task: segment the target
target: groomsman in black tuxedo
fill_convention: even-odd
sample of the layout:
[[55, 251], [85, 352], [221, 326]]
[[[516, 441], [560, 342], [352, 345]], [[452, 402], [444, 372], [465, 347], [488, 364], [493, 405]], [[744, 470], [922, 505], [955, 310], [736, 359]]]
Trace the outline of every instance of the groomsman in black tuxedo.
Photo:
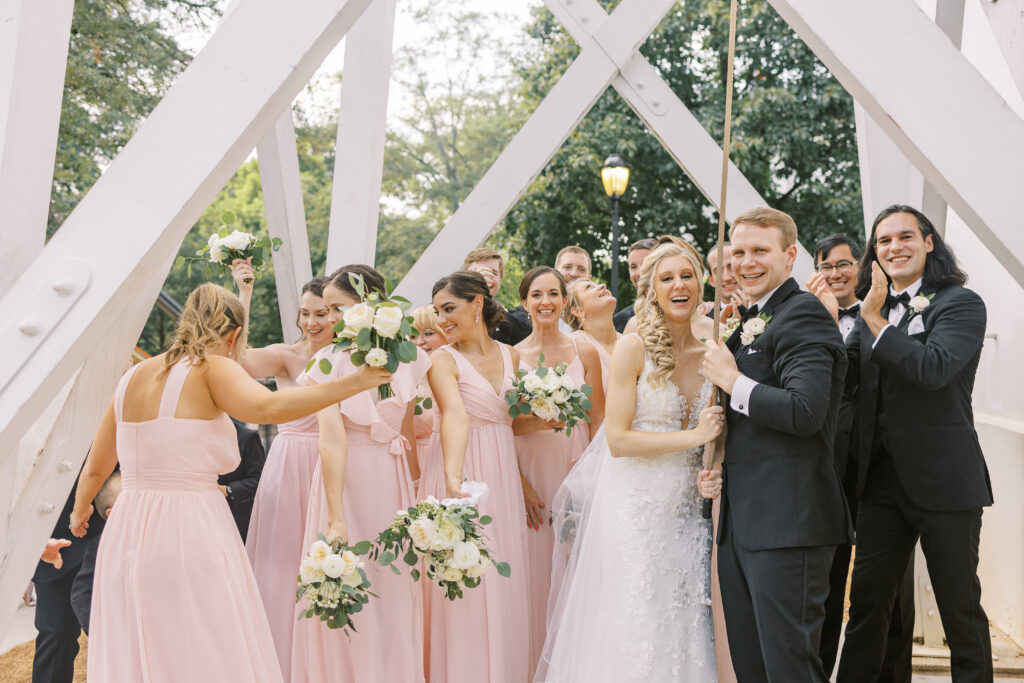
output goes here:
[[[644, 238], [633, 243], [628, 247], [627, 257], [630, 279], [635, 288], [639, 279], [640, 269], [643, 261], [652, 250], [657, 247], [658, 243], [654, 238]], [[617, 332], [623, 333], [628, 322], [635, 316], [634, 303], [613, 314], [613, 324]], [[614, 297], [619, 295], [613, 292]]]
[[[808, 278], [807, 288], [821, 300], [835, 320], [844, 339], [849, 339], [859, 315], [860, 301], [856, 295], [859, 262], [862, 257], [862, 250], [855, 240], [843, 234], [833, 234], [819, 241], [812, 250], [816, 264], [815, 273]], [[913, 628], [915, 611], [913, 587], [913, 555], [910, 561], [896, 598], [890, 622], [884, 666], [876, 683], [910, 683], [912, 675]], [[839, 544], [836, 549], [830, 573], [830, 585], [819, 651], [826, 674], [830, 675], [835, 667], [845, 608], [846, 587], [849, 574], [852, 549], [851, 544]], [[858, 465], [855, 440], [857, 397], [847, 393], [841, 403], [837, 423], [835, 443], [835, 460], [852, 517], [856, 518], [858, 498], [856, 489]]]
[[723, 468], [723, 496], [718, 537], [718, 571], [733, 666], [740, 683], [779, 682], [794, 683], [827, 681], [818, 650], [829, 587], [829, 571], [836, 544], [852, 543], [852, 528], [833, 457], [834, 432], [846, 368], [846, 356], [837, 326], [818, 298], [800, 290], [790, 273], [797, 254], [797, 228], [791, 216], [771, 208], [757, 208], [737, 217], [730, 232], [732, 269], [747, 299], [756, 303], [741, 312], [741, 325], [728, 337], [727, 348], [708, 340], [703, 368], [707, 378], [728, 394], [728, 430]]
[[851, 364], [848, 382], [858, 383], [858, 484], [857, 549], [853, 571], [850, 615], [837, 680], [843, 683], [877, 681], [881, 672], [889, 620], [902, 571], [920, 538], [951, 656], [951, 672], [954, 683], [993, 681], [989, 624], [980, 602], [981, 588], [977, 572], [982, 509], [993, 502], [988, 472], [974, 426], [972, 391], [984, 338], [987, 310], [979, 295], [963, 287], [967, 279], [941, 237], [923, 214], [908, 206], [894, 205], [881, 212], [874, 222], [868, 248], [860, 270], [861, 318], [846, 344]]
[[[484, 277], [492, 297], [496, 297], [501, 285], [504, 274], [504, 265], [503, 258], [499, 252], [493, 249], [482, 247], [470, 251], [465, 257], [462, 269], [479, 273]], [[532, 330], [532, 325], [527, 314], [521, 305], [511, 310], [505, 310], [505, 318], [490, 332], [490, 336], [497, 341], [513, 346], [529, 336]]]

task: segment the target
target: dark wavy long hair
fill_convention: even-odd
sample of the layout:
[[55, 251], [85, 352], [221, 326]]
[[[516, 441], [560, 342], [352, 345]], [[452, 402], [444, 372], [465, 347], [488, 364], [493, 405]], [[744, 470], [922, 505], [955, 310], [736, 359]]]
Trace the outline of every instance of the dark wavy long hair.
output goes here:
[[925, 215], [915, 208], [905, 205], [894, 204], [882, 210], [874, 220], [864, 257], [861, 261], [858, 284], [855, 292], [857, 297], [862, 300], [866, 297], [871, 285], [871, 264], [878, 260], [876, 250], [876, 234], [878, 225], [885, 219], [896, 213], [907, 213], [915, 218], [923, 239], [932, 236], [933, 251], [926, 255], [922, 286], [932, 292], [949, 285], [964, 285], [967, 281], [967, 274], [961, 269], [957, 260], [951, 249], [936, 230], [931, 222]]
[[493, 298], [483, 276], [476, 272], [463, 270], [459, 270], [439, 279], [432, 288], [432, 298], [446, 288], [455, 296], [467, 302], [473, 301], [477, 295], [482, 296], [482, 317], [487, 330], [492, 330], [505, 319], [505, 311]]

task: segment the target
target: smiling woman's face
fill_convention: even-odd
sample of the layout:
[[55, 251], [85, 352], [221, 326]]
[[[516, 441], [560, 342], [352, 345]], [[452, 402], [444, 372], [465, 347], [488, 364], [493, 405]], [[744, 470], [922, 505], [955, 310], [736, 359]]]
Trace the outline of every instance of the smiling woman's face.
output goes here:
[[335, 286], [329, 284], [322, 289], [324, 293], [323, 300], [329, 310], [328, 319], [332, 327], [342, 319], [345, 309], [358, 303], [358, 300]]
[[667, 320], [681, 321], [689, 319], [700, 302], [701, 283], [695, 272], [692, 264], [682, 255], [665, 257], [657, 264], [652, 281], [655, 302], [656, 302]]

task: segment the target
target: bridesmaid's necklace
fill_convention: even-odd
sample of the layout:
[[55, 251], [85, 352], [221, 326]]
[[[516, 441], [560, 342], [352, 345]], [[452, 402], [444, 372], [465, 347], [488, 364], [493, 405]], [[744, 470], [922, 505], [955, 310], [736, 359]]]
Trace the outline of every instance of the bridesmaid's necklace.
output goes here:
[[473, 352], [469, 352], [468, 350], [461, 348], [458, 342], [454, 345], [459, 352], [468, 355], [476, 355], [483, 360], [490, 360], [495, 356], [498, 350], [498, 343], [492, 340], [492, 346], [493, 350], [488, 356], [481, 353]]

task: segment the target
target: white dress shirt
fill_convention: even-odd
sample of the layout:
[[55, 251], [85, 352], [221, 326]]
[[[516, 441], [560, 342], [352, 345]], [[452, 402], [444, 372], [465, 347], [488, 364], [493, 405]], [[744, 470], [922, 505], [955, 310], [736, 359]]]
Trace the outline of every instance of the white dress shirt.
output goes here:
[[[845, 342], [856, 325], [856, 316], [839, 317], [838, 326], [841, 334]], [[860, 302], [858, 301], [845, 309], [859, 308]]]
[[[736, 411], [749, 416], [749, 401], [752, 391], [759, 383], [741, 373], [734, 383], [733, 390], [730, 397], [730, 406]], [[773, 289], [755, 303], [760, 312], [781, 285]], [[734, 334], [740, 333], [741, 330], [737, 329]]]

